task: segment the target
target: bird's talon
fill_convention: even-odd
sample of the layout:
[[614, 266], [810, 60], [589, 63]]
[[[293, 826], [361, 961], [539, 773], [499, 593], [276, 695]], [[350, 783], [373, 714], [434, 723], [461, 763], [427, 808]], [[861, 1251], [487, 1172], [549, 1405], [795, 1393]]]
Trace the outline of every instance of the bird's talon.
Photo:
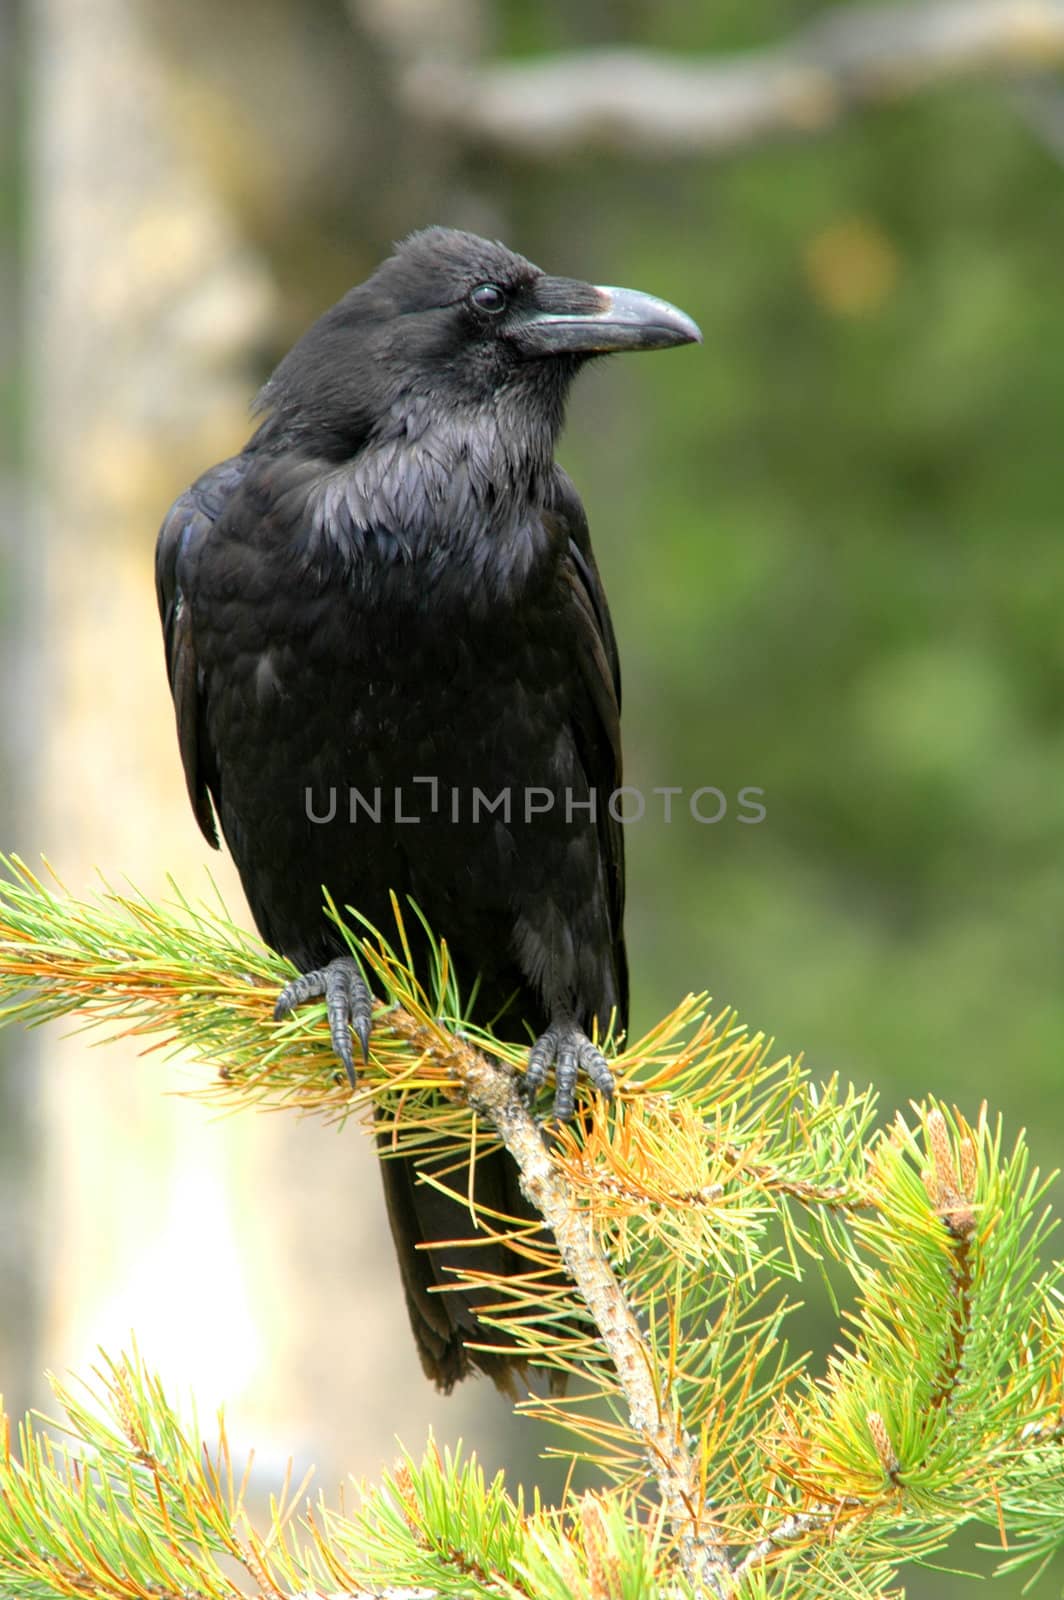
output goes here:
[[562, 1122], [570, 1121], [574, 1113], [576, 1088], [581, 1075], [587, 1077], [595, 1088], [607, 1098], [612, 1096], [614, 1085], [612, 1074], [602, 1053], [574, 1022], [560, 1022], [551, 1024], [532, 1046], [521, 1089], [526, 1101], [531, 1101], [544, 1083], [550, 1066], [554, 1065], [555, 1083], [553, 1119]]
[[280, 1021], [294, 1009], [312, 999], [325, 998], [331, 1042], [352, 1088], [356, 1085], [356, 1074], [350, 1040], [351, 1030], [358, 1037], [364, 1063], [368, 1063], [369, 1040], [372, 1023], [372, 995], [355, 961], [350, 956], [333, 959], [326, 967], [303, 974], [292, 980], [282, 990], [274, 1007], [274, 1019]]

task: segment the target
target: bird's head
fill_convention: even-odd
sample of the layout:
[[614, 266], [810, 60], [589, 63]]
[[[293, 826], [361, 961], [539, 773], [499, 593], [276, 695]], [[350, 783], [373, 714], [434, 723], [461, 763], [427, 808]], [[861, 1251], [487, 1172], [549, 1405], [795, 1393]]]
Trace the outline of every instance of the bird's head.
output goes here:
[[354, 452], [377, 431], [404, 427], [415, 436], [422, 415], [504, 412], [507, 422], [554, 438], [560, 425], [565, 394], [578, 368], [592, 356], [622, 351], [656, 349], [701, 340], [697, 325], [676, 307], [647, 294], [550, 275], [501, 244], [458, 231], [433, 226], [407, 238], [367, 281], [353, 289], [310, 328], [283, 360], [259, 397], [285, 441], [300, 442], [333, 459]]

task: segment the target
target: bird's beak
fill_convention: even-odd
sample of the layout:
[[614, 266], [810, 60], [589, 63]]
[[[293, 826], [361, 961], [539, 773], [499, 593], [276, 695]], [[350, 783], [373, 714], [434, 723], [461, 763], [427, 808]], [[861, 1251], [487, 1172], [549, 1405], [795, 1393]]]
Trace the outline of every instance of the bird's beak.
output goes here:
[[524, 319], [513, 335], [521, 351], [531, 356], [601, 353], [658, 349], [703, 340], [699, 327], [689, 316], [668, 302], [642, 292], [610, 286], [594, 286], [563, 279], [543, 279], [537, 287], [536, 298], [539, 307]]

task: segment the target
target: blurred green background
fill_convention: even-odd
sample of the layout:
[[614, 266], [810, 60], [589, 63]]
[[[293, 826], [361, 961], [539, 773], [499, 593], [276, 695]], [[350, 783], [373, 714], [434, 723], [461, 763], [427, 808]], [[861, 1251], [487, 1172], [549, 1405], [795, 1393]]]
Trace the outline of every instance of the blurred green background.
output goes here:
[[[764, 790], [764, 823], [698, 826], [684, 810], [629, 826], [629, 932], [637, 1032], [692, 989], [706, 988], [816, 1069], [879, 1085], [885, 1114], [932, 1090], [974, 1117], [984, 1096], [1012, 1130], [1028, 1125], [1043, 1168], [1061, 1160], [1064, 1038], [1064, 629], [1060, 510], [1064, 472], [1064, 93], [1050, 69], [930, 83], [806, 138], [742, 140], [728, 155], [571, 147], [543, 157], [419, 120], [396, 89], [410, 56], [523, 58], [617, 44], [723, 57], [775, 47], [801, 25], [849, 7], [753, 0], [702, 7], [637, 0], [467, 6], [267, 4], [124, 7], [170, 87], [165, 124], [271, 288], [267, 309], [229, 362], [247, 399], [295, 334], [411, 228], [438, 221], [497, 234], [550, 270], [652, 290], [682, 305], [703, 327], [700, 351], [594, 368], [579, 381], [560, 455], [584, 495], [625, 666], [625, 759], [632, 784]], [[3, 24], [12, 142], [0, 170], [3, 322], [26, 332], [18, 379], [2, 385], [4, 505], [24, 492], [30, 464], [13, 446], [51, 295], [32, 218], [48, 170], [32, 158], [35, 78], [63, 4], [50, 0], [48, 23], [24, 10]], [[158, 515], [190, 474], [238, 442], [190, 425], [187, 443], [144, 473]], [[65, 840], [39, 836], [9, 765], [0, 793], [24, 847], [60, 855]], [[164, 868], [184, 824], [176, 759], [165, 756], [177, 819], [153, 843]], [[907, 1579], [911, 1597], [959, 1595], [967, 1579], [917, 1572]], [[156, 400], [128, 408], [124, 426], [160, 429]], [[149, 518], [132, 538], [147, 571], [155, 529]], [[8, 593], [23, 559], [20, 539], [7, 539]], [[13, 262], [21, 250], [28, 289], [19, 299]], [[986, 1592], [1019, 1594], [1018, 1579]]]

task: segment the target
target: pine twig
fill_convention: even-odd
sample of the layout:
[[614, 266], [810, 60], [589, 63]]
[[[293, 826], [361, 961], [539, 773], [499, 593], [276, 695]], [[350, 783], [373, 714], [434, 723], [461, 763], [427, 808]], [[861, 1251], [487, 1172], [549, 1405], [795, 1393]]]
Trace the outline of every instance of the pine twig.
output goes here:
[[[734, 1571], [735, 1583], [740, 1583], [757, 1568], [788, 1551], [792, 1551], [806, 1541], [841, 1524], [842, 1516], [839, 1506], [814, 1506], [806, 1510], [786, 1516], [761, 1539], [749, 1549]], [[851, 1510], [861, 1510], [860, 1502], [854, 1501]]]
[[715, 1526], [712, 1509], [703, 1502], [698, 1465], [686, 1441], [678, 1410], [655, 1384], [655, 1361], [619, 1282], [598, 1243], [587, 1215], [574, 1204], [571, 1192], [553, 1165], [541, 1133], [520, 1096], [515, 1081], [458, 1037], [447, 1036], [441, 1052], [441, 1038], [403, 1011], [391, 1012], [388, 1025], [448, 1069], [461, 1085], [470, 1106], [489, 1121], [517, 1165], [523, 1194], [542, 1216], [555, 1237], [564, 1265], [587, 1305], [615, 1368], [633, 1428], [642, 1436], [665, 1514], [679, 1547], [684, 1570], [696, 1594], [725, 1596], [731, 1592], [730, 1567], [722, 1538]]

